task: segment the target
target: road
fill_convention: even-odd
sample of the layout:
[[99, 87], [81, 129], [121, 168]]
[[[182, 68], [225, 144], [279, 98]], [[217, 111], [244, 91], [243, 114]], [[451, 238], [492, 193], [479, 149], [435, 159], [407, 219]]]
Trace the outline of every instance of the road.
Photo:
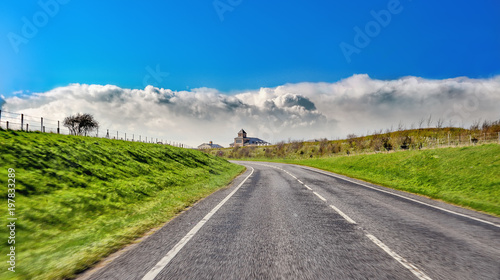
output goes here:
[[381, 187], [327, 172], [300, 166], [274, 163], [236, 162], [247, 167], [247, 171], [235, 180], [230, 187], [219, 191], [199, 202], [167, 224], [155, 233], [105, 264], [83, 275], [80, 279], [345, 279], [500, 279], [500, 219], [418, 196]]

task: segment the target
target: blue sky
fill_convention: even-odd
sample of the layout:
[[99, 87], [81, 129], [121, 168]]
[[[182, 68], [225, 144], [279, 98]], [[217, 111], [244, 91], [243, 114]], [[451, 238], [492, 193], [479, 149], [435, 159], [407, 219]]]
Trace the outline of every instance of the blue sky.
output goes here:
[[[104, 1], [60, 0], [61, 4], [55, 0], [41, 0], [42, 3], [57, 3], [57, 9], [49, 5], [54, 13], [43, 18], [44, 8], [35, 1], [9, 1], [0, 1], [0, 94], [9, 97], [16, 91], [41, 92], [72, 83], [111, 84], [121, 87], [143, 89], [146, 82], [162, 88], [181, 90], [203, 87], [215, 88], [227, 93], [300, 82], [333, 82], [361, 73], [376, 79], [395, 79], [409, 75], [434, 79], [441, 79], [462, 76], [473, 78], [487, 78], [500, 74], [500, 2], [495, 0], [483, 1], [423, 1], [419, 0], [347, 1], [281, 1], [241, 0], [201, 1], [187, 0], [169, 1]], [[397, 5], [399, 11], [379, 30], [373, 29], [370, 42], [351, 55], [349, 64], [339, 45], [343, 42], [355, 47], [355, 26], [363, 30], [375, 19], [370, 11], [388, 10], [388, 5]], [[24, 17], [32, 24], [38, 19], [38, 30], [29, 38], [23, 37]], [[25, 39], [23, 43], [12, 43], [12, 33]], [[220, 15], [214, 7], [214, 1], [220, 7], [229, 9]], [[162, 74], [156, 80], [150, 72], [158, 68]]]

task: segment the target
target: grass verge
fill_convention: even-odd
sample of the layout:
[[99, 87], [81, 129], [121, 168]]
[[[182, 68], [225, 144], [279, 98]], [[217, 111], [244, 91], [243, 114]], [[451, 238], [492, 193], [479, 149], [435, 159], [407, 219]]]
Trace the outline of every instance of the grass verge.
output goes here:
[[444, 148], [428, 150], [417, 150], [389, 153], [349, 156], [339, 156], [335, 157], [299, 160], [289, 160], [285, 159], [277, 160], [259, 159], [265, 161], [292, 163], [314, 167], [396, 189], [418, 194], [495, 215], [500, 217], [500, 145], [496, 144], [454, 148]]
[[9, 233], [6, 226], [0, 227], [0, 236], [4, 236], [1, 254], [4, 260], [0, 274], [0, 279], [62, 279], [74, 277], [75, 274], [88, 268], [99, 260], [122, 247], [152, 228], [165, 222], [190, 205], [229, 183], [234, 177], [242, 172], [244, 167], [232, 164], [223, 159], [214, 157], [197, 151], [177, 148], [171, 146], [82, 137], [8, 131], [0, 131], [0, 176], [2, 182], [1, 191], [4, 203], [3, 220], [7, 223], [7, 168], [15, 168], [16, 178], [15, 216], [16, 220], [16, 273], [8, 272], [7, 255], [9, 251], [7, 242]]

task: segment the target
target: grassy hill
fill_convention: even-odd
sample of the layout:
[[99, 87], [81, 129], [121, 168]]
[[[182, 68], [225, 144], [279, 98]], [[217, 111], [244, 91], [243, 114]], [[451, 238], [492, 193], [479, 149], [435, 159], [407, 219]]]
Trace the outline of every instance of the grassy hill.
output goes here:
[[0, 236], [4, 237], [1, 254], [3, 264], [0, 273], [0, 279], [57, 279], [70, 278], [77, 272], [84, 270], [100, 259], [140, 236], [150, 229], [163, 223], [185, 208], [201, 198], [228, 184], [237, 175], [245, 168], [230, 163], [223, 159], [214, 157], [197, 151], [177, 148], [171, 146], [62, 135], [6, 131], [0, 130], [0, 176], [2, 183], [3, 210], [2, 219], [7, 225], [7, 190], [8, 168], [15, 168], [16, 190], [15, 204], [16, 230], [16, 273], [7, 271], [8, 249], [7, 238], [9, 234], [6, 226], [0, 227]]
[[452, 147], [490, 143], [500, 143], [500, 121], [488, 122], [485, 121], [481, 127], [478, 125], [473, 126], [469, 129], [450, 127], [442, 128], [430, 128], [412, 129], [408, 130], [400, 129], [396, 131], [387, 131], [383, 133], [379, 131], [367, 136], [358, 136], [351, 134], [345, 139], [332, 140], [320, 139], [313, 141], [298, 141], [280, 142], [272, 146], [253, 146], [206, 150], [205, 152], [215, 155], [233, 159], [250, 158], [273, 159], [297, 159], [318, 158], [331, 156], [361, 154], [408, 150], [415, 150], [446, 147]]

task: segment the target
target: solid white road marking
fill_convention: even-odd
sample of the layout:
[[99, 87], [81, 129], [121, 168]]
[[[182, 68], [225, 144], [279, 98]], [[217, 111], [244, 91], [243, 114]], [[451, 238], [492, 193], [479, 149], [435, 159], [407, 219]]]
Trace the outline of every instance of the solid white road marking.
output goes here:
[[304, 185], [307, 189], [312, 191], [312, 190], [309, 186], [304, 184]]
[[203, 226], [239, 189], [254, 172], [254, 168], [252, 167], [251, 173], [230, 193], [199, 222], [165, 255], [141, 280], [153, 280], [168, 264], [176, 255], [186, 244]]
[[378, 239], [374, 236], [367, 232], [366, 231], [366, 236], [373, 242], [401, 264], [406, 268], [412, 272], [418, 279], [425, 280], [433, 280], [423, 272], [393, 251]]
[[356, 224], [357, 223], [348, 216], [340, 210], [333, 205], [331, 205], [329, 206], [333, 209], [339, 214], [346, 220], [350, 223], [352, 224]]
[[297, 180], [300, 184], [304, 184], [302, 181], [297, 179]]
[[388, 191], [380, 189], [349, 179], [336, 176], [332, 173], [322, 171], [318, 169], [303, 167], [305, 169], [313, 170], [319, 173], [339, 179], [353, 183], [361, 186], [375, 190], [381, 192], [389, 194], [408, 200], [440, 210], [449, 213], [459, 216], [465, 217], [474, 220], [491, 225], [495, 226], [500, 228], [500, 224], [498, 224], [478, 218], [473, 217], [465, 214], [460, 213], [427, 203], [414, 199], [395, 193]]
[[314, 194], [322, 200], [326, 202], [327, 200], [319, 194], [317, 192], [313, 192]]

